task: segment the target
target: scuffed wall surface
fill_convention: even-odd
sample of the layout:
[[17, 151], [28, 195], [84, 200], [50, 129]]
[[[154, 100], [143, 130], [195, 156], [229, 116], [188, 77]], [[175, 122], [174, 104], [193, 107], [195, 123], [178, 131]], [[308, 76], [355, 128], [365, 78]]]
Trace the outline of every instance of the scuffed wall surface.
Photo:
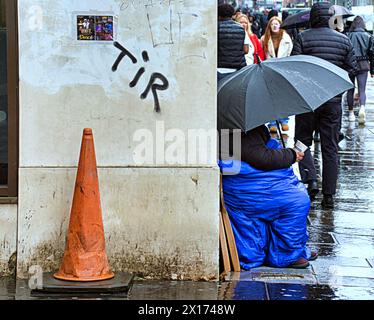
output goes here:
[[[107, 252], [111, 266], [116, 271], [127, 270], [143, 276], [177, 279], [211, 280], [217, 278], [218, 251], [218, 215], [212, 213], [218, 212], [218, 201], [207, 201], [213, 188], [218, 190], [218, 173], [210, 169], [192, 169], [119, 168], [115, 169], [99, 168], [99, 174]], [[66, 232], [68, 224], [76, 169], [22, 169], [20, 175], [23, 199], [20, 203], [18, 257], [18, 277], [26, 277], [29, 266], [40, 265], [45, 272], [57, 270], [64, 250]], [[36, 187], [40, 192], [32, 194], [27, 191]]]
[[0, 204], [0, 276], [14, 275], [15, 271], [16, 264], [16, 260], [17, 228], [17, 205], [10, 205]]

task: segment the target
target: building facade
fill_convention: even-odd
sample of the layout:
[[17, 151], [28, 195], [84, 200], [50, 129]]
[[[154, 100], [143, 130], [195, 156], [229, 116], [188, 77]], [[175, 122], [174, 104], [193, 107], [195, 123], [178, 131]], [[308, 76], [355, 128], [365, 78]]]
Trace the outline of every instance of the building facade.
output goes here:
[[1, 8], [3, 37], [0, 44], [7, 62], [0, 71], [7, 73], [7, 79], [2, 79], [3, 111], [6, 117], [7, 150], [0, 196], [0, 274], [16, 273], [19, 278], [27, 278], [31, 266], [40, 266], [45, 273], [58, 269], [63, 254], [83, 128], [92, 128], [94, 134], [107, 252], [113, 271], [127, 271], [155, 278], [217, 280], [219, 271], [219, 170], [216, 163], [216, 1], [206, 1], [203, 7], [200, 1], [173, 1], [75, 0], [0, 0]]

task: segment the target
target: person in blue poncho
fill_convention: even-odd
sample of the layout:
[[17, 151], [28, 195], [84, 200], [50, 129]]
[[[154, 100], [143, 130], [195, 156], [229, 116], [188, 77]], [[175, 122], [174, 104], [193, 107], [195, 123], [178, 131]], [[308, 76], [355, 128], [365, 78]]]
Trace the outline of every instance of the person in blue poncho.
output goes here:
[[267, 127], [263, 125], [241, 134], [240, 148], [236, 148], [232, 140], [233, 135], [231, 133], [228, 146], [222, 146], [222, 134], [221, 136], [219, 165], [223, 175], [223, 192], [226, 209], [229, 215], [237, 246], [241, 268], [246, 270], [263, 265], [279, 267], [305, 268], [309, 266], [309, 261], [317, 258], [317, 253], [311, 251], [306, 245], [308, 239], [307, 226], [307, 217], [310, 207], [310, 200], [304, 184], [300, 182], [293, 172], [292, 164], [303, 159], [304, 154], [291, 148], [282, 148], [277, 140], [271, 138]]

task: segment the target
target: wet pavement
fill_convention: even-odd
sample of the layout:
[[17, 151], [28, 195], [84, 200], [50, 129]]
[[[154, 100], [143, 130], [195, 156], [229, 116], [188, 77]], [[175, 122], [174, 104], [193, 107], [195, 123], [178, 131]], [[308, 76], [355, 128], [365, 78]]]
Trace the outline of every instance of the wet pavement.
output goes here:
[[[359, 126], [357, 122], [349, 124], [347, 108], [344, 108], [342, 130], [347, 137], [340, 144], [340, 162], [338, 187], [334, 210], [323, 210], [320, 203], [322, 198], [320, 193], [312, 204], [308, 220], [309, 240], [310, 247], [319, 252], [319, 258], [311, 263], [310, 267], [304, 270], [290, 269], [279, 269], [264, 267], [256, 268], [249, 271], [228, 274], [222, 282], [167, 281], [159, 280], [144, 280], [136, 278], [129, 293], [124, 295], [96, 295], [66, 296], [47, 295], [32, 296], [26, 280], [15, 280], [11, 278], [0, 278], [0, 300], [85, 299], [164, 300], [370, 300], [374, 299], [374, 133], [374, 79], [369, 79], [367, 94], [368, 100], [366, 107], [367, 119], [365, 126]], [[314, 150], [316, 163], [321, 167], [320, 144], [315, 142]], [[291, 128], [287, 143], [291, 145], [292, 137]], [[356, 106], [355, 110], [356, 116], [358, 111]], [[292, 128], [292, 119], [289, 124]]]

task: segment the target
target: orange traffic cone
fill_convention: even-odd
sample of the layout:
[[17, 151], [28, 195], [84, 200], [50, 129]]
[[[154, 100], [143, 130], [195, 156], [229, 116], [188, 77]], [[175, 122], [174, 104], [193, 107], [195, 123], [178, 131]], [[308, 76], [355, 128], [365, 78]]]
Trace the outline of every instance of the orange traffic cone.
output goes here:
[[94, 281], [110, 279], [115, 276], [110, 270], [106, 253], [105, 246], [104, 230], [103, 226], [96, 161], [92, 129], [86, 128], [83, 133], [79, 162], [71, 211], [69, 227], [65, 251], [62, 263], [58, 272], [54, 274], [54, 277], [61, 280], [76, 281]]

